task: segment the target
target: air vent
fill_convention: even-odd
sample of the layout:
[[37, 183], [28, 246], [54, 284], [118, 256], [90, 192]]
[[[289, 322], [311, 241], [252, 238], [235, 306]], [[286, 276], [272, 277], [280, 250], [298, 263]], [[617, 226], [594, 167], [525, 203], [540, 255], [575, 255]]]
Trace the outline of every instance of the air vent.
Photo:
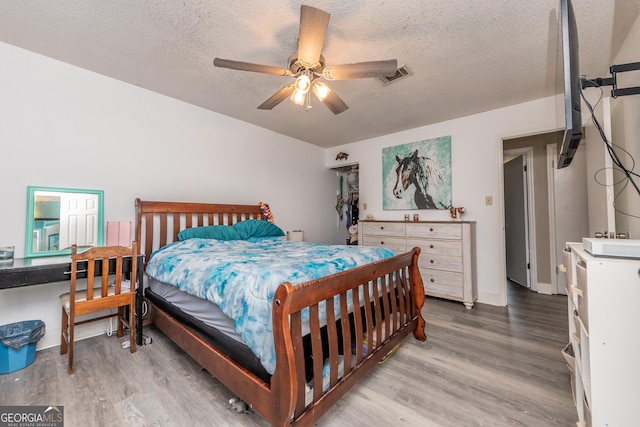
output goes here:
[[380, 77], [379, 79], [381, 83], [385, 86], [389, 84], [405, 78], [412, 74], [408, 68], [407, 69], [406, 65], [399, 66], [394, 76], [390, 77]]

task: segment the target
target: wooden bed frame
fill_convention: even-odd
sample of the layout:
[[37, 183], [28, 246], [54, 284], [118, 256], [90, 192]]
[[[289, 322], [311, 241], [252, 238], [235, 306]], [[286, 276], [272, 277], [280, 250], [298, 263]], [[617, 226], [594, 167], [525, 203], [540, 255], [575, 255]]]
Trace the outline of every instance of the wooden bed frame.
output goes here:
[[[281, 284], [275, 293], [272, 316], [277, 367], [268, 384], [234, 361], [199, 335], [149, 301], [152, 323], [235, 394], [274, 426], [297, 425], [311, 425], [316, 421], [369, 371], [388, 355], [411, 332], [419, 340], [426, 340], [421, 312], [424, 301], [424, 288], [417, 264], [420, 250], [416, 247], [407, 253], [296, 286], [286, 283]], [[223, 224], [228, 225], [247, 219], [263, 219], [259, 205], [238, 205], [142, 201], [136, 198], [136, 237], [141, 253], [148, 257], [154, 250], [176, 240], [179, 230], [205, 225]], [[302, 310], [308, 311], [312, 361], [313, 378], [308, 384], [303, 345]], [[348, 314], [347, 301], [352, 292], [363, 300], [362, 304], [354, 297], [352, 314]], [[323, 386], [323, 368], [328, 371], [328, 385]], [[319, 312], [326, 313], [326, 328], [319, 319]], [[341, 314], [335, 318], [333, 304], [339, 304]]]

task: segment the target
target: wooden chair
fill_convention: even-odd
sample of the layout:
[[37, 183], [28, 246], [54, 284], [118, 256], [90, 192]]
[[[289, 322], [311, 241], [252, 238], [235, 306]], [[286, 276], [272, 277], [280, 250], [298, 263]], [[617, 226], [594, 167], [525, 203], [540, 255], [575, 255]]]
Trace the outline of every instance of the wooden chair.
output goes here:
[[[73, 374], [74, 340], [74, 329], [77, 325], [117, 316], [117, 336], [122, 338], [124, 326], [128, 326], [130, 333], [129, 338], [130, 352], [134, 353], [136, 349], [135, 312], [137, 265], [137, 244], [134, 240], [131, 248], [117, 246], [95, 247], [78, 254], [76, 245], [72, 245], [72, 252], [70, 292], [59, 296], [62, 304], [62, 326], [60, 354], [69, 354], [68, 373]], [[79, 273], [84, 273], [85, 269], [77, 269], [80, 261], [86, 261], [87, 290], [76, 290], [77, 277]], [[131, 257], [130, 287], [123, 286], [123, 257]], [[76, 322], [76, 316], [107, 310], [117, 308], [117, 312]], [[115, 278], [109, 279], [109, 262], [115, 265]], [[129, 307], [127, 320], [125, 313], [125, 306]]]

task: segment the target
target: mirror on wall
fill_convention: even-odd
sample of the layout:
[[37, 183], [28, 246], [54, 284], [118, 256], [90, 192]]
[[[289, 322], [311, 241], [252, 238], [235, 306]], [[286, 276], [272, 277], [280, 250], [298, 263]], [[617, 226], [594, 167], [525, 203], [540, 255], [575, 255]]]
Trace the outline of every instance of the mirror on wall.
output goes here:
[[27, 210], [26, 227], [25, 258], [70, 254], [72, 244], [82, 247], [101, 246], [103, 242], [103, 203], [104, 195], [102, 190], [93, 190], [28, 186], [27, 191]]

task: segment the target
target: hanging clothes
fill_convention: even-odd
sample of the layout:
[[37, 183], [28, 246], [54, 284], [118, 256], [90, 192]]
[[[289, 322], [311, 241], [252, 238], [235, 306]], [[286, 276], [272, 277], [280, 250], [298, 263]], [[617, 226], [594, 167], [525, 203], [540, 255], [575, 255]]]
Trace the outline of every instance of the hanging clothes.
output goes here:
[[338, 213], [338, 217], [340, 223], [343, 219], [344, 209], [343, 186], [343, 176], [340, 176], [339, 185], [339, 191], [337, 196], [337, 200], [336, 209]]
[[359, 210], [358, 206], [359, 202], [359, 197], [356, 195], [354, 195], [352, 202], [350, 205], [350, 209], [351, 221], [352, 225], [356, 225], [358, 224], [359, 214]]

